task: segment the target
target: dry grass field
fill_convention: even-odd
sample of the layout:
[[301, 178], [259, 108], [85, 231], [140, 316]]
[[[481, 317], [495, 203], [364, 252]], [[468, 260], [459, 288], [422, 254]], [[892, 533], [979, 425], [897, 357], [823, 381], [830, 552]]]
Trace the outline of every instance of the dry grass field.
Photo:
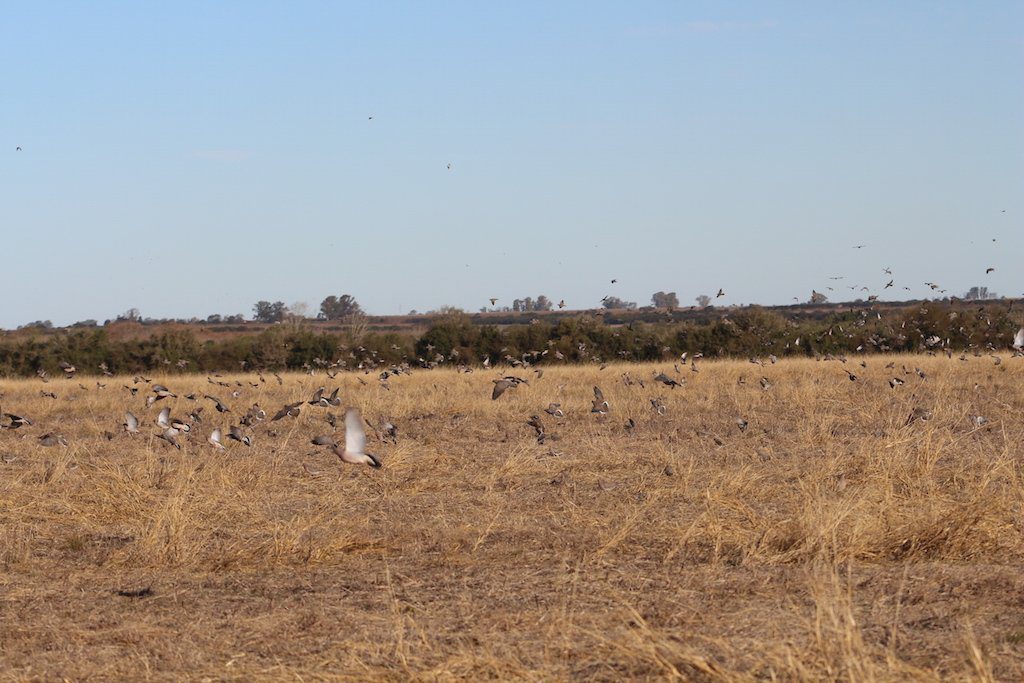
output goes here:
[[[662, 364], [515, 371], [530, 382], [491, 401], [493, 372], [420, 371], [390, 379], [387, 391], [371, 376], [288, 375], [252, 386], [254, 375], [241, 376], [240, 397], [200, 376], [153, 377], [180, 396], [145, 408], [146, 383], [131, 397], [131, 378], [51, 380], [0, 380], [2, 410], [31, 418], [35, 425], [0, 431], [0, 673], [4, 680], [222, 680], [453, 679], [920, 680], [1024, 680], [1024, 361], [1005, 355], [998, 366], [991, 357], [871, 357], [846, 363], [791, 360], [763, 367], [740, 361], [702, 363], [698, 372]], [[340, 386], [344, 405], [358, 406], [372, 425], [389, 417], [398, 428], [397, 443], [382, 443], [368, 433], [383, 469], [344, 465], [309, 439], [331, 431], [324, 416], [344, 410], [303, 405], [300, 416], [254, 427], [252, 448], [233, 441], [219, 453], [205, 439], [257, 402], [270, 414], [322, 386]], [[202, 419], [178, 451], [155, 436], [154, 417], [164, 404], [181, 417], [203, 404]], [[606, 417], [590, 413], [593, 385], [600, 385], [612, 408]], [[143, 434], [127, 435], [120, 427], [126, 408], [140, 417]], [[687, 382], [675, 390], [650, 379], [660, 370]], [[549, 437], [540, 445], [527, 419], [541, 415]], [[49, 431], [66, 437], [67, 446], [43, 447], [38, 438]], [[205, 392], [221, 397], [234, 412], [218, 415]], [[564, 420], [542, 413], [551, 401], [563, 404]], [[649, 401], [659, 396], [667, 411], [659, 416]]]

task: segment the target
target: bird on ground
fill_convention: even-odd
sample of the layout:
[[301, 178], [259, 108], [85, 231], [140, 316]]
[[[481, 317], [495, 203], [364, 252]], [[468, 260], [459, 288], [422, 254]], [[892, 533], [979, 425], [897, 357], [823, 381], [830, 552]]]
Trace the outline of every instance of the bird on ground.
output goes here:
[[662, 383], [674, 389], [674, 388], [678, 386], [683, 386], [680, 382], [670, 377], [663, 372], [657, 374], [654, 378], [654, 380]]
[[51, 447], [59, 445], [64, 446], [68, 445], [66, 438], [62, 435], [50, 432], [39, 437], [39, 444], [46, 447]]
[[250, 447], [252, 446], [252, 440], [250, 436], [244, 434], [240, 428], [236, 426], [231, 426], [229, 429], [228, 438], [239, 442]]
[[565, 416], [564, 412], [561, 407], [561, 403], [550, 403], [544, 412], [554, 417], [559, 418], [564, 418]]
[[1, 427], [13, 430], [25, 426], [32, 426], [34, 423], [30, 419], [10, 413], [3, 413], [2, 417], [9, 420], [9, 424], [0, 426]]
[[650, 399], [652, 407], [658, 415], [664, 416], [667, 412], [667, 408], [663, 402], [661, 397]]

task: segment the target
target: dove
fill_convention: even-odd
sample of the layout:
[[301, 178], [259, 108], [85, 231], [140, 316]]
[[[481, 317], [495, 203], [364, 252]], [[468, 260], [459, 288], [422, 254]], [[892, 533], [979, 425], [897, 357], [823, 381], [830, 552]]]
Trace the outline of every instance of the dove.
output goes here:
[[345, 444], [336, 444], [332, 449], [342, 462], [353, 464], [366, 464], [374, 468], [381, 468], [381, 463], [378, 458], [366, 452], [366, 436], [359, 410], [355, 408], [347, 408], [345, 414]]
[[228, 438], [239, 442], [250, 447], [252, 446], [252, 438], [244, 434], [240, 428], [236, 426], [231, 426], [229, 429]]
[[222, 432], [220, 428], [214, 428], [211, 433], [207, 440], [208, 443], [216, 449], [221, 450], [225, 448], [222, 443]]

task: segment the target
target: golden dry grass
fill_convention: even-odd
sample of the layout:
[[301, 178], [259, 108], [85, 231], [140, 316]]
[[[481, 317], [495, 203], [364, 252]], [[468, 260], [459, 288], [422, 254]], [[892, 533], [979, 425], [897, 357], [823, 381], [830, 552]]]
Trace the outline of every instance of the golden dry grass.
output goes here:
[[[212, 425], [228, 426], [208, 403], [191, 441], [179, 452], [154, 438], [153, 410], [111, 378], [105, 390], [79, 388], [79, 380], [0, 380], [2, 409], [32, 417], [36, 425], [0, 433], [0, 667], [9, 680], [98, 679], [332, 680], [341, 679], [535, 679], [851, 680], [1024, 680], [1024, 494], [1021, 445], [1024, 434], [1024, 362], [901, 356], [890, 371], [885, 358], [870, 358], [851, 383], [839, 363], [793, 360], [762, 368], [743, 362], [707, 362], [675, 391], [648, 379], [672, 364], [550, 368], [528, 385], [490, 401], [491, 372], [424, 371], [390, 380], [390, 392], [356, 378], [290, 375], [233, 397], [199, 377], [156, 378], [180, 394], [214, 392], [239, 414], [255, 401], [272, 413], [284, 403], [333, 385], [372, 422], [388, 416], [400, 427], [398, 444], [374, 444], [384, 469], [344, 466], [308, 439], [329, 430], [323, 409], [305, 406], [298, 418], [257, 426], [252, 449], [234, 443], [221, 454], [204, 444]], [[613, 409], [606, 418], [589, 413], [592, 385], [600, 384]], [[118, 426], [127, 407], [144, 419], [144, 434], [131, 439]], [[525, 420], [538, 413], [557, 439], [538, 445]], [[37, 438], [49, 430], [65, 435], [68, 447], [43, 448]], [[541, 412], [551, 400], [561, 402], [568, 416], [557, 421]], [[169, 404], [184, 417], [194, 404], [181, 397]], [[663, 396], [668, 415], [657, 416], [648, 399]], [[931, 410], [931, 419], [906, 422], [916, 407]], [[896, 374], [907, 383], [893, 390], [885, 382]], [[922, 367], [927, 381], [899, 369]], [[648, 386], [623, 383], [626, 371]], [[117, 593], [149, 588], [141, 598]]]

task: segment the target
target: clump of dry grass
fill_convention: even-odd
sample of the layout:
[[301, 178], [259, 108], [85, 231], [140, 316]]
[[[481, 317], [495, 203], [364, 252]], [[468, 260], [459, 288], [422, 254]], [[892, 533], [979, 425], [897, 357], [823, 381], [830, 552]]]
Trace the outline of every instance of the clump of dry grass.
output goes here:
[[[344, 466], [308, 439], [330, 431], [324, 409], [304, 406], [299, 417], [256, 427], [252, 449], [233, 442], [225, 453], [204, 444], [210, 428], [229, 424], [209, 407], [180, 452], [156, 439], [152, 411], [112, 379], [105, 390], [82, 390], [75, 381], [51, 381], [57, 400], [41, 397], [39, 380], [1, 381], [3, 409], [30, 416], [36, 426], [0, 432], [0, 659], [9, 678], [159, 677], [266, 678], [620, 678], [897, 680], [957, 678], [1007, 680], [1024, 677], [1024, 529], [1021, 457], [1024, 364], [908, 356], [886, 370], [883, 359], [869, 359], [852, 383], [838, 363], [789, 360], [762, 369], [738, 362], [707, 362], [679, 388], [623, 382], [624, 373], [646, 380], [671, 365], [548, 368], [528, 384], [490, 401], [491, 373], [438, 370], [390, 379], [390, 390], [339, 375], [342, 398], [375, 424], [387, 417], [400, 427], [398, 444], [374, 443], [385, 464], [380, 471]], [[289, 374], [283, 384], [242, 385], [230, 404], [235, 419], [256, 401], [269, 411], [310, 394], [328, 378]], [[155, 378], [183, 395], [208, 391], [206, 377]], [[891, 390], [886, 382], [903, 362], [926, 372]], [[134, 439], [118, 429], [127, 407], [148, 425]], [[590, 413], [593, 385], [600, 385], [612, 408], [605, 418]], [[36, 438], [48, 430], [65, 435], [67, 447], [43, 448]], [[539, 445], [527, 419], [540, 414], [550, 439]], [[541, 412], [552, 401], [560, 402], [567, 416], [559, 421]], [[175, 415], [186, 415], [194, 404], [181, 397], [170, 404]], [[656, 396], [668, 407], [663, 417], [650, 407]]]

